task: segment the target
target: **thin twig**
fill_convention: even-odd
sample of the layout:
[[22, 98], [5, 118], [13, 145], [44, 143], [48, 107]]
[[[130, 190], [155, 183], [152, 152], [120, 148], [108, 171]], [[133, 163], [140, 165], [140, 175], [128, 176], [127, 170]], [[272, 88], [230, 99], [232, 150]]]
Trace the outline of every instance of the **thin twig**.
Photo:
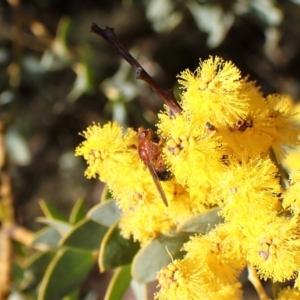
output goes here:
[[0, 119], [0, 219], [1, 223], [0, 234], [0, 300], [7, 299], [11, 289], [12, 265], [13, 250], [12, 239], [14, 239], [26, 245], [30, 245], [33, 239], [33, 233], [21, 227], [16, 225], [15, 213], [13, 200], [12, 185], [7, 161], [6, 150], [4, 143], [4, 135], [5, 129], [3, 124]]
[[270, 151], [270, 157], [271, 159], [277, 167], [280, 175], [280, 180], [281, 184], [284, 189], [288, 189], [290, 185], [289, 183], [288, 174], [284, 167], [283, 166], [277, 158], [276, 154], [273, 148], [271, 148]]
[[15, 221], [13, 203], [11, 189], [10, 177], [7, 170], [6, 153], [4, 145], [4, 138], [3, 134], [4, 130], [2, 122], [0, 120], [0, 220], [2, 224], [0, 231], [0, 299], [7, 299], [10, 291], [11, 276], [12, 272], [11, 266], [12, 250], [12, 242], [8, 230]]
[[143, 80], [148, 83], [155, 92], [162, 98], [165, 103], [171, 110], [175, 114], [180, 114], [182, 110], [181, 106], [178, 103], [174, 95], [172, 90], [162, 88], [143, 68], [132, 56], [125, 48], [121, 42], [118, 39], [114, 32], [114, 29], [106, 26], [106, 29], [102, 29], [93, 23], [90, 28], [91, 32], [97, 34], [108, 42], [117, 52], [120, 56], [124, 59], [134, 68], [135, 72], [136, 79]]
[[256, 272], [252, 267], [248, 265], [248, 279], [252, 284], [256, 290], [260, 299], [261, 300], [270, 300], [270, 299], [266, 293], [262, 285], [260, 280], [258, 278]]

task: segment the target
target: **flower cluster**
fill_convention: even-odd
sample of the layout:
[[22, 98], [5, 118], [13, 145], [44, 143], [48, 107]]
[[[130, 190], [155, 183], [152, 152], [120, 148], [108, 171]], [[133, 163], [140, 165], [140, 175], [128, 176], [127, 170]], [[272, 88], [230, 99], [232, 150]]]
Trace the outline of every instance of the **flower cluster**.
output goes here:
[[123, 213], [120, 224], [123, 236], [127, 238], [132, 237], [144, 244], [159, 234], [174, 232], [179, 225], [215, 206], [221, 207], [220, 214], [225, 221], [207, 234], [193, 237], [182, 247], [186, 254], [182, 260], [175, 260], [158, 273], [160, 289], [155, 299], [241, 299], [241, 287], [237, 277], [247, 264], [256, 269], [259, 276], [263, 279], [271, 278], [275, 282], [297, 278], [300, 267], [299, 197], [300, 187], [300, 172], [295, 172], [290, 179], [290, 188], [284, 190], [281, 183], [283, 181], [281, 164], [288, 149], [297, 147], [299, 143], [300, 126], [296, 121], [291, 98], [275, 94], [265, 98], [253, 82], [241, 77], [240, 71], [230, 62], [225, 62], [219, 57], [211, 57], [201, 63], [195, 72], [184, 70], [178, 77], [182, 88], [181, 99], [182, 113], [175, 116], [169, 114], [168, 110], [159, 114], [157, 131], [163, 143], [162, 150], [164, 160], [173, 178], [161, 183], [169, 203], [169, 207], [164, 206], [147, 168], [139, 157], [137, 133], [131, 129], [124, 131], [116, 122], [102, 126], [94, 124], [82, 134], [86, 139], [76, 150], [76, 155], [83, 155], [88, 164], [87, 177], [97, 177], [106, 182]]

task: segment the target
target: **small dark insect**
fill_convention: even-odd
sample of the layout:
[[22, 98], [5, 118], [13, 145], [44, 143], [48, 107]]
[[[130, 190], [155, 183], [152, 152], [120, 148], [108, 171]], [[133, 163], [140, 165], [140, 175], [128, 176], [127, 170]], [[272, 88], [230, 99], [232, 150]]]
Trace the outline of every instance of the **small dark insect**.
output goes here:
[[153, 133], [151, 129], [146, 129], [141, 126], [138, 130], [138, 137], [139, 141], [138, 152], [141, 159], [148, 168], [158, 191], [165, 205], [168, 206], [168, 202], [160, 181], [164, 181], [170, 179], [171, 175], [167, 169], [166, 165], [163, 160], [161, 150], [162, 144], [161, 140], [157, 143], [153, 141]]
[[205, 122], [207, 123], [205, 124], [207, 129], [210, 131], [211, 131], [211, 132], [216, 130], [215, 126], [209, 122]]
[[248, 128], [252, 128], [253, 126], [253, 121], [251, 120], [243, 120], [245, 121], [240, 120], [235, 123], [235, 128], [239, 131], [243, 132], [244, 131]]

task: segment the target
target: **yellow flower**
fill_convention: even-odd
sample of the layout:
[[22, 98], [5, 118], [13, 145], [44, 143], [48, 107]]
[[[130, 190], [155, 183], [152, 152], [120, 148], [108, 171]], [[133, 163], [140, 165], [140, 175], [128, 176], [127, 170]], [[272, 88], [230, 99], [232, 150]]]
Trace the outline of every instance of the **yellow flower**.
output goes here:
[[295, 288], [288, 287], [281, 290], [276, 298], [276, 300], [299, 300], [300, 298], [300, 292], [299, 290]]
[[183, 260], [176, 260], [160, 271], [157, 276], [159, 283], [160, 291], [155, 296], [155, 300], [174, 300], [183, 299], [196, 300], [201, 299], [212, 300], [216, 299], [225, 300], [237, 300], [241, 298], [242, 291], [241, 290], [241, 284], [237, 282], [231, 284], [218, 281], [216, 276], [212, 278], [207, 271], [205, 265], [201, 261], [188, 258], [184, 258]]
[[287, 96], [275, 94], [276, 95], [268, 95], [267, 99], [270, 111], [270, 115], [274, 120], [276, 132], [274, 139], [272, 142], [272, 147], [280, 163], [285, 156], [288, 148], [294, 148], [299, 145], [300, 126], [297, 121], [295, 113], [293, 108], [291, 99]]
[[130, 129], [123, 133], [121, 126], [115, 123], [108, 123], [102, 127], [93, 123], [82, 135], [87, 139], [79, 145], [76, 150], [76, 155], [82, 155], [87, 161], [88, 167], [86, 173], [86, 177], [93, 177], [98, 176], [103, 181], [107, 182], [109, 188], [117, 202], [118, 206], [122, 209], [123, 215], [120, 225], [123, 235], [128, 238], [132, 235], [135, 240], [145, 243], [150, 239], [155, 237], [160, 233], [168, 233], [175, 228], [181, 223], [196, 215], [205, 211], [205, 207], [199, 203], [194, 205], [191, 197], [184, 187], [178, 183], [175, 177], [172, 179], [161, 183], [169, 203], [169, 208], [165, 207], [148, 169], [144, 164], [139, 157], [137, 149], [138, 145], [136, 132]]
[[233, 123], [235, 120], [246, 117], [248, 104], [248, 99], [243, 97], [244, 96], [238, 93], [241, 86], [241, 80], [240, 71], [230, 62], [225, 62], [219, 57], [211, 57], [203, 62], [200, 61], [200, 65], [194, 73], [188, 70], [181, 72], [179, 76], [179, 82], [182, 86], [182, 106], [185, 111], [193, 113], [202, 123], [209, 122], [215, 126]]
[[[247, 263], [256, 268], [259, 276], [264, 279], [270, 278], [274, 281], [283, 281], [296, 278], [300, 268], [300, 232], [299, 227], [300, 199], [300, 171], [291, 174], [291, 187], [283, 192], [279, 182], [280, 173], [269, 157], [269, 150], [273, 149], [280, 164], [287, 149], [299, 145], [300, 126], [296, 121], [289, 98], [285, 96], [272, 95], [265, 99], [253, 82], [241, 78], [240, 71], [230, 62], [225, 62], [219, 57], [211, 57], [199, 65], [194, 73], [188, 70], [183, 71], [179, 76], [179, 82], [182, 86], [182, 113], [172, 117], [165, 113], [159, 114], [158, 132], [162, 141], [163, 159], [172, 175], [170, 180], [160, 182], [170, 206], [165, 206], [147, 167], [139, 157], [137, 133], [131, 129], [124, 130], [114, 122], [102, 126], [94, 124], [81, 134], [86, 139], [76, 148], [76, 155], [84, 157], [88, 165], [85, 175], [89, 178], [98, 177], [107, 184], [122, 211], [120, 223], [121, 232], [124, 237], [140, 241], [143, 245], [160, 234], [168, 234], [174, 231], [184, 222], [214, 206], [219, 206], [226, 223], [217, 226], [206, 235], [193, 237], [182, 247], [186, 254], [182, 260], [176, 260], [160, 271], [158, 275], [160, 290], [156, 295], [155, 299], [241, 299], [241, 286], [237, 278]], [[290, 295], [290, 290], [281, 291], [281, 296]], [[287, 219], [288, 212], [283, 209], [292, 211]], [[295, 286], [300, 286], [298, 278]]]
[[221, 172], [223, 167], [220, 158], [222, 156], [221, 149], [221, 145], [218, 138], [214, 137], [212, 133], [208, 132], [203, 123], [199, 122], [196, 117], [191, 114], [184, 112], [175, 118], [171, 119], [165, 114], [160, 115], [159, 131], [165, 138], [166, 142], [163, 150], [167, 164], [178, 182], [188, 187], [192, 198], [195, 200], [193, 204], [197, 206], [197, 194], [199, 203], [203, 203], [202, 199], [206, 199], [206, 192], [210, 187], [211, 180], [216, 177], [217, 172]]
[[121, 126], [114, 122], [102, 126], [94, 124], [81, 134], [86, 138], [76, 149], [75, 155], [82, 156], [86, 159], [88, 166], [85, 175], [89, 178], [99, 176], [100, 180], [107, 183], [115, 199], [119, 201], [120, 207], [125, 208], [132, 207], [135, 203], [122, 202], [121, 199], [128, 199], [128, 195], [132, 195], [136, 192], [154, 190], [155, 197], [159, 199], [159, 195], [155, 188], [153, 188], [154, 184], [150, 175], [143, 163], [139, 157], [137, 147], [138, 143], [137, 138], [137, 133], [131, 129], [127, 129], [124, 133]]
[[[192, 208], [192, 204], [189, 198], [188, 192], [180, 185], [173, 180], [165, 182], [162, 182], [165, 193], [169, 203], [168, 207], [165, 206], [159, 196], [155, 196], [156, 191], [153, 183], [152, 186], [152, 191], [145, 192], [143, 196], [136, 194], [137, 199], [132, 198], [127, 200], [122, 199], [120, 200], [121, 206], [125, 200], [132, 204], [130, 208], [123, 209], [123, 215], [120, 221], [120, 226], [122, 234], [125, 238], [129, 238], [132, 235], [134, 239], [139, 241], [143, 244], [156, 237], [159, 233], [168, 234], [181, 223], [189, 219], [195, 215], [205, 211], [206, 208], [198, 206], [198, 210], [196, 211]], [[139, 197], [146, 197], [141, 204]]]
[[[298, 275], [295, 281], [294, 286], [294, 287], [298, 289], [299, 292], [300, 288], [300, 279], [299, 272], [298, 270]], [[300, 298], [300, 297], [298, 298], [299, 300]], [[296, 293], [295, 295], [297, 295]]]
[[245, 266], [245, 261], [240, 254], [240, 245], [236, 242], [237, 235], [233, 239], [229, 236], [232, 232], [231, 228], [225, 224], [220, 226], [205, 236], [199, 236], [191, 238], [189, 242], [184, 245], [183, 250], [187, 252], [186, 256], [181, 260], [176, 260], [164, 268], [158, 273], [158, 277], [160, 290], [156, 295], [155, 299], [159, 299], [163, 300], [168, 299], [172, 300], [179, 299], [240, 299], [241, 295], [241, 284], [237, 282], [237, 277]]
[[135, 159], [137, 150], [137, 143], [136, 134], [133, 130], [129, 129], [124, 133], [122, 127], [115, 122], [110, 122], [102, 127], [98, 124], [94, 124], [86, 129], [83, 133], [82, 136], [86, 138], [75, 150], [75, 156], [83, 156], [86, 161], [87, 161], [88, 167], [85, 174], [88, 178], [93, 178], [98, 175], [102, 181], [107, 181], [114, 178], [123, 167], [133, 162], [133, 163], [137, 164], [138, 160]]
[[288, 219], [276, 217], [273, 222], [266, 224], [260, 224], [256, 228], [254, 223], [251, 231], [248, 232], [247, 241], [248, 239], [247, 248], [247, 259], [257, 270], [258, 275], [263, 279], [271, 278], [274, 282], [279, 281], [284, 281], [295, 278], [296, 275], [300, 267], [300, 258], [299, 254], [300, 248], [300, 240], [299, 223], [296, 218]]
[[226, 285], [235, 283], [237, 280], [237, 276], [239, 275], [246, 265], [246, 261], [241, 251], [242, 247], [241, 243], [242, 241], [242, 233], [229, 224], [222, 224], [210, 231], [207, 235], [192, 237], [188, 243], [183, 246], [183, 250], [187, 252], [186, 257], [187, 258], [198, 260], [206, 266], [207, 273], [209, 273], [212, 281], [216, 280]]
[[[122, 205], [123, 215], [120, 221], [120, 228], [124, 237], [128, 238], [132, 235], [134, 239], [140, 241], [143, 245], [150, 239], [155, 238], [160, 233], [169, 233], [178, 224], [191, 216], [190, 207], [188, 199], [188, 193], [181, 187], [173, 181], [162, 182], [162, 183], [169, 205], [168, 207], [165, 206], [159, 196], [153, 182], [149, 184], [149, 189], [142, 192], [137, 190], [137, 191], [127, 195], [123, 195], [124, 198], [120, 198], [120, 205]], [[128, 206], [124, 207], [122, 203], [128, 203]]]
[[300, 149], [299, 147], [295, 148], [297, 149], [291, 150], [287, 153], [287, 157], [284, 159], [283, 164], [286, 170], [290, 172], [291, 171], [295, 171], [300, 169]]
[[228, 151], [228, 154], [232, 154], [238, 157], [243, 156], [246, 152], [250, 157], [259, 155], [263, 153], [268, 153], [272, 144], [276, 132], [275, 127], [274, 119], [270, 117], [270, 111], [267, 103], [254, 83], [243, 80], [240, 91], [240, 94], [249, 99], [249, 107], [246, 116], [242, 119], [236, 119], [234, 123], [216, 129], [217, 134], [223, 137], [223, 139], [231, 150]]
[[190, 299], [201, 299], [202, 291], [202, 286], [201, 285], [203, 276], [205, 272], [200, 265], [195, 264], [195, 262], [191, 260], [176, 260], [169, 265], [165, 267], [159, 272], [157, 277], [159, 282], [160, 291], [155, 295], [155, 299], [165, 300]]
[[262, 220], [268, 220], [272, 215], [277, 214], [279, 203], [278, 194], [282, 191], [277, 177], [277, 168], [268, 157], [263, 158], [260, 157], [252, 158], [247, 158], [240, 160], [229, 160], [225, 170], [221, 177], [217, 179], [219, 183], [212, 191], [210, 197], [219, 197], [219, 204], [222, 208], [220, 214], [228, 221], [234, 222], [242, 226], [246, 225], [250, 222], [256, 222]]

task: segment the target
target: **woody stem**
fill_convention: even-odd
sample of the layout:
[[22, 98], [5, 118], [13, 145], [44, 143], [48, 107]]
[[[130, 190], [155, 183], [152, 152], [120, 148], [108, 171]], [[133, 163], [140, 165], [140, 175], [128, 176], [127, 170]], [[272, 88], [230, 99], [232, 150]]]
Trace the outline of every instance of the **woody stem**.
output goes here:
[[143, 68], [125, 48], [114, 33], [114, 29], [106, 26], [106, 29], [101, 29], [97, 24], [93, 23], [90, 28], [91, 32], [97, 34], [108, 42], [117, 52], [120, 56], [124, 59], [133, 67], [135, 71], [135, 75], [136, 79], [139, 79], [144, 81], [162, 98], [165, 103], [171, 110], [175, 114], [180, 114], [182, 110], [181, 106], [178, 103], [174, 95], [172, 90], [166, 89], [160, 86]]

